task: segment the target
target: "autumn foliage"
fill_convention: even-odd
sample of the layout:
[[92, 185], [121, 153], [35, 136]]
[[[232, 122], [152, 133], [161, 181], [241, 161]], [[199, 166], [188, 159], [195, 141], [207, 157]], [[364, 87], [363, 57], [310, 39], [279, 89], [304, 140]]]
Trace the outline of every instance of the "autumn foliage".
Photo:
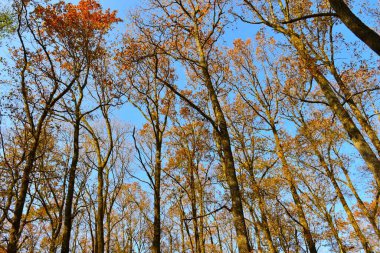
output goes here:
[[[310, 0], [281, 1], [231, 0], [150, 0], [139, 2], [125, 14], [103, 7], [98, 0], [62, 1], [30, 1], [14, 0], [0, 27], [0, 43], [10, 54], [0, 53], [1, 72], [0, 103], [0, 251], [15, 252], [117, 252], [166, 252], [295, 253], [304, 252], [371, 253], [380, 251], [380, 105], [378, 55], [379, 35], [376, 29], [378, 9], [372, 7], [374, 1]], [[120, 35], [116, 26], [125, 30]]]

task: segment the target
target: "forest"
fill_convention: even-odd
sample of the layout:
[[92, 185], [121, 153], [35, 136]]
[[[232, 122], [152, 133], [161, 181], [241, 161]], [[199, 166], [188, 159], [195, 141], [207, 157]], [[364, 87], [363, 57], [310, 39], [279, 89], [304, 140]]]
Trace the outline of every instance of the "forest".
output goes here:
[[377, 0], [110, 0], [2, 0], [0, 4], [0, 252], [99, 253], [329, 253], [380, 253], [380, 4]]

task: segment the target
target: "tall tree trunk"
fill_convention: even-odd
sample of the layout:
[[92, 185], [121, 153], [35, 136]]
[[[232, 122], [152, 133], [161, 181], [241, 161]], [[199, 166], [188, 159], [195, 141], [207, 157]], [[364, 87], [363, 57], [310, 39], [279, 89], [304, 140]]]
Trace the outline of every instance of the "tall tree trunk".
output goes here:
[[199, 224], [197, 216], [197, 198], [195, 180], [195, 176], [196, 170], [195, 165], [192, 159], [191, 155], [189, 155], [189, 160], [190, 172], [189, 170], [190, 176], [190, 194], [191, 212], [193, 223], [194, 230], [195, 248], [195, 252], [197, 253], [201, 253], [201, 243], [199, 233]]
[[339, 233], [333, 222], [331, 214], [326, 210], [325, 215], [325, 217], [332, 232], [336, 241], [337, 241], [339, 248], [340, 253], [347, 253], [346, 248], [343, 243], [339, 235]]
[[258, 231], [256, 224], [255, 227], [255, 236], [257, 247], [257, 253], [263, 253], [263, 250], [261, 244], [261, 240], [259, 230]]
[[223, 244], [221, 238], [220, 231], [218, 223], [216, 223], [217, 237], [218, 235], [218, 242], [220, 253], [223, 253]]
[[201, 246], [199, 232], [199, 228], [197, 214], [197, 201], [196, 194], [195, 175], [195, 166], [190, 157], [190, 196], [191, 208], [193, 225], [194, 229], [195, 245], [195, 249], [196, 253], [201, 253]]
[[218, 147], [219, 151], [222, 155], [221, 159], [223, 163], [224, 171], [226, 179], [229, 189], [232, 202], [231, 211], [233, 217], [233, 221], [237, 236], [236, 240], [240, 253], [250, 253], [251, 251], [247, 229], [245, 222], [240, 188], [236, 173], [233, 154], [232, 153], [229, 133], [226, 120], [215, 90], [213, 86], [211, 77], [209, 72], [208, 67], [201, 43], [198, 37], [195, 36], [199, 58], [199, 62], [201, 69], [205, 85], [208, 91], [212, 106], [215, 116], [215, 120], [218, 127], [216, 131]]
[[317, 253], [317, 251], [313, 237], [308, 223], [302, 206], [301, 200], [298, 194], [297, 190], [296, 183], [290, 171], [288, 163], [286, 160], [283, 148], [273, 119], [271, 119], [272, 129], [273, 134], [275, 139], [276, 152], [281, 162], [283, 171], [285, 177], [288, 182], [295, 206], [298, 218], [300, 223], [302, 227], [303, 234], [309, 250], [312, 253]]
[[380, 239], [380, 230], [376, 221], [376, 217], [375, 215], [371, 215], [369, 211], [360, 197], [353, 184], [353, 182], [352, 182], [347, 169], [343, 166], [343, 163], [341, 163], [340, 167], [342, 170], [345, 176], [347, 182], [347, 186], [348, 186], [355, 197], [356, 200], [360, 209], [367, 218], [371, 224], [373, 229], [375, 232], [378, 238]]
[[31, 149], [27, 155], [26, 162], [21, 181], [20, 191], [15, 201], [14, 215], [11, 221], [11, 228], [9, 234], [9, 242], [7, 246], [7, 252], [14, 253], [18, 251], [18, 242], [21, 235], [20, 226], [27, 194], [30, 182], [30, 178], [36, 158], [42, 126], [47, 116], [49, 107], [45, 107], [43, 112], [39, 120], [36, 128], [34, 128], [35, 124], [29, 106], [29, 97], [26, 80], [26, 74], [29, 63], [28, 60], [28, 53], [24, 44], [24, 40], [22, 34], [22, 15], [24, 15], [24, 9], [26, 12], [26, 7], [23, 1], [21, 7], [18, 11], [18, 21], [17, 34], [23, 50], [23, 67], [20, 73], [21, 83], [20, 93], [22, 94], [24, 109], [26, 113], [31, 135], [34, 139], [31, 145]]
[[366, 25], [354, 14], [343, 0], [329, 0], [331, 6], [337, 14], [340, 19], [347, 27], [349, 29], [361, 40], [369, 47], [380, 56], [380, 36]]
[[186, 217], [183, 204], [182, 201], [182, 196], [180, 199], [180, 207], [181, 215], [181, 219], [183, 222], [185, 229], [186, 232], [189, 239], [190, 244], [191, 252], [195, 252], [191, 234], [189, 228], [188, 223], [187, 225], [187, 220], [185, 219]]
[[[264, 234], [265, 240], [267, 241], [269, 248], [269, 252], [272, 253], [277, 253], [277, 250], [274, 244], [269, 227], [268, 219], [267, 214], [267, 208], [265, 200], [263, 194], [262, 194], [254, 174], [253, 168], [251, 166], [248, 168], [252, 185], [253, 191], [255, 193], [255, 197], [258, 201], [261, 215], [261, 220], [260, 224]], [[259, 232], [258, 228], [254, 228], [257, 234]]]
[[54, 231], [53, 234], [54, 237], [52, 237], [50, 242], [49, 249], [49, 253], [55, 253], [57, 250], [57, 239], [54, 235]]
[[104, 179], [103, 175], [104, 171], [104, 167], [99, 165], [98, 170], [98, 175], [97, 196], [97, 203], [96, 226], [96, 252], [99, 253], [104, 253], [104, 195], [103, 197], [104, 189]]
[[266, 205], [265, 201], [261, 195], [258, 199], [259, 203], [259, 206], [262, 217], [262, 225], [266, 241], [267, 241], [269, 248], [269, 252], [272, 253], [277, 253], [276, 246], [275, 248], [274, 244], [269, 227], [268, 218], [266, 212]]
[[68, 188], [66, 197], [66, 201], [64, 213], [63, 230], [62, 240], [61, 253], [69, 253], [70, 247], [70, 241], [73, 217], [72, 216], [72, 210], [74, 194], [75, 183], [76, 171], [79, 158], [79, 144], [80, 122], [80, 118], [77, 113], [75, 124], [74, 122], [73, 149], [73, 156], [69, 170], [69, 177]]
[[204, 216], [206, 212], [205, 211], [204, 199], [203, 192], [204, 190], [199, 179], [199, 175], [198, 175], [199, 171], [199, 170], [196, 171], [199, 184], [198, 192], [199, 196], [200, 215], [199, 224], [200, 222], [199, 229], [199, 234], [200, 240], [201, 246], [200, 244], [201, 249], [201, 253], [205, 253], [206, 252], [205, 245], [205, 227], [207, 227], [207, 224], [205, 224], [206, 220], [205, 220]]
[[[57, 222], [59, 223], [54, 226], [57, 226], [53, 229], [52, 230], [52, 236], [49, 248], [49, 253], [53, 253], [57, 252], [57, 245], [58, 239], [60, 235], [62, 218]], [[63, 217], [59, 217], [61, 218]], [[53, 228], [53, 225], [52, 226]]]
[[[311, 145], [313, 151], [317, 156], [320, 163], [324, 169], [333, 186], [336, 193], [347, 215], [350, 222], [353, 227], [355, 232], [361, 243], [365, 252], [370, 253], [371, 251], [370, 246], [366, 238], [362, 232], [349, 206], [338, 184], [334, 175], [333, 171], [329, 169], [329, 167], [322, 154], [317, 148], [317, 144], [315, 142], [313, 138], [310, 134], [307, 133], [310, 131], [306, 131], [306, 136], [308, 139]], [[303, 125], [305, 129], [309, 130], [306, 122], [302, 121]]]
[[341, 103], [332, 88], [330, 82], [326, 78], [320, 71], [315, 63], [315, 61], [308, 53], [303, 43], [298, 35], [294, 33], [289, 33], [289, 31], [282, 29], [279, 30], [288, 35], [291, 42], [297, 50], [299, 54], [308, 65], [308, 68], [310, 72], [316, 80], [320, 87], [324, 95], [328, 102], [330, 109], [336, 114], [350, 138], [370, 170], [373, 174], [378, 188], [380, 186], [380, 162], [376, 155], [368, 144], [358, 128], [347, 111]]
[[347, 86], [343, 81], [337, 71], [335, 67], [336, 66], [331, 66], [330, 69], [342, 92], [347, 102], [351, 109], [353, 114], [358, 121], [363, 130], [365, 131], [372, 143], [376, 149], [378, 155], [380, 155], [380, 141], [378, 137], [376, 132], [370, 124], [368, 120], [363, 114], [360, 110], [358, 106], [355, 102], [349, 89]]
[[159, 136], [156, 141], [155, 167], [154, 176], [154, 219], [153, 226], [154, 232], [153, 236], [152, 251], [154, 253], [160, 253], [161, 251], [160, 243], [161, 241], [161, 205], [160, 201], [161, 197], [160, 193], [161, 183], [161, 139]]
[[169, 231], [169, 253], [173, 253], [173, 238], [172, 233], [173, 232]]
[[107, 239], [105, 247], [106, 247], [106, 252], [108, 253], [112, 252], [110, 251], [111, 241], [111, 211], [110, 209], [108, 213], [107, 211], [106, 219], [107, 233]]
[[21, 223], [22, 215], [30, 182], [30, 176], [32, 172], [37, 151], [38, 145], [38, 140], [33, 143], [32, 149], [28, 156], [27, 161], [22, 178], [20, 192], [17, 197], [15, 206], [14, 217], [12, 218], [9, 242], [7, 248], [7, 253], [16, 253], [18, 250], [18, 242], [21, 235], [20, 227]]
[[182, 212], [182, 208], [180, 211], [180, 223], [181, 239], [181, 249], [182, 251], [180, 252], [186, 252], [185, 243], [184, 225], [184, 223], [185, 222]]
[[[222, 159], [224, 170], [225, 175], [229, 189], [232, 202], [231, 211], [233, 218], [233, 222], [235, 227], [237, 238], [237, 242], [240, 253], [247, 253], [251, 252], [251, 247], [249, 243], [249, 239], [245, 222], [242, 201], [240, 189], [236, 173], [233, 155], [232, 153], [229, 135], [224, 117], [218, 102], [218, 111], [217, 116], [222, 122], [219, 124], [220, 128], [217, 138], [218, 137], [219, 146], [220, 150], [223, 155]], [[213, 96], [216, 98], [216, 94], [214, 92]]]
[[[343, 194], [334, 176], [332, 171], [331, 171], [327, 168], [325, 168], [329, 178], [330, 179], [339, 198], [351, 224], [353, 227], [357, 237], [358, 237], [362, 245], [364, 250], [367, 253], [372, 253], [369, 243], [364, 235], [361, 230]], [[326, 163], [323, 167], [327, 166]]]

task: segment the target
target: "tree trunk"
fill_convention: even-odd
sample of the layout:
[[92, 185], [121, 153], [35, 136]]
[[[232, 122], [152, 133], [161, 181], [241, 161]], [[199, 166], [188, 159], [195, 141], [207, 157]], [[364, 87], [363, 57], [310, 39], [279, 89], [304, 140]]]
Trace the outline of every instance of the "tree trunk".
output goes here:
[[363, 114], [360, 110], [355, 102], [349, 89], [343, 81], [335, 68], [335, 66], [331, 66], [330, 68], [333, 75], [338, 84], [342, 91], [345, 98], [353, 113], [353, 114], [358, 121], [363, 130], [365, 131], [372, 143], [376, 149], [378, 155], [380, 155], [380, 141], [375, 130], [373, 129], [368, 120]]
[[283, 171], [285, 177], [288, 182], [290, 189], [295, 205], [298, 218], [300, 223], [302, 227], [303, 234], [309, 250], [312, 253], [317, 253], [317, 251], [314, 240], [305, 215], [302, 205], [301, 200], [298, 194], [296, 186], [296, 182], [291, 174], [288, 163], [287, 163], [283, 149], [280, 140], [277, 130], [274, 123], [273, 119], [271, 119], [272, 129], [273, 134], [275, 139], [276, 151], [279, 158], [281, 162]]
[[[350, 222], [353, 227], [355, 232], [361, 243], [365, 252], [369, 253], [371, 252], [369, 244], [367, 240], [361, 230], [349, 206], [348, 205], [346, 200], [338, 184], [334, 175], [333, 171], [330, 170], [323, 156], [319, 150], [317, 149], [317, 145], [312, 137], [308, 134], [305, 135], [308, 139], [311, 145], [313, 152], [317, 155], [318, 159], [325, 171], [332, 184], [339, 199], [347, 215]], [[303, 126], [308, 130], [309, 130], [307, 124], [303, 120]], [[310, 131], [306, 131], [307, 133]]]
[[327, 170], [326, 172], [331, 181], [343, 207], [347, 215], [350, 222], [353, 227], [357, 237], [358, 237], [362, 245], [364, 250], [366, 253], [370, 253], [372, 252], [369, 244], [366, 238], [362, 232], [350, 208], [347, 203], [345, 198], [332, 172], [326, 167], [324, 167], [328, 165], [325, 164], [323, 167]]
[[340, 19], [346, 26], [349, 29], [361, 40], [369, 47], [380, 56], [380, 36], [361, 21], [349, 8], [343, 0], [329, 0], [331, 6], [337, 14]]
[[63, 231], [62, 242], [61, 253], [69, 253], [70, 247], [70, 242], [72, 223], [73, 218], [72, 215], [72, 208], [74, 195], [75, 181], [77, 165], [79, 158], [79, 142], [80, 124], [80, 120], [78, 114], [76, 121], [74, 125], [73, 146], [73, 156], [69, 170], [69, 178], [67, 194], [66, 199], [66, 203], [64, 212]]
[[[200, 244], [201, 242], [200, 248], [201, 246], [201, 253], [205, 253], [206, 252], [205, 245], [205, 237], [204, 232], [206, 226], [207, 228], [207, 224], [205, 224], [205, 220], [204, 216], [206, 212], [205, 211], [204, 199], [203, 194], [203, 186], [202, 188], [200, 181], [198, 190], [199, 196], [200, 215], [201, 216], [199, 222], [200, 220], [199, 230]], [[199, 175], [198, 175], [199, 171], [198, 170], [196, 171], [198, 176], [198, 180], [199, 180]]]
[[[57, 252], [57, 242], [60, 235], [62, 221], [60, 218], [59, 222], [60, 223], [56, 225], [55, 224], [56, 228], [52, 229], [52, 237], [49, 248], [49, 253], [53, 253]], [[53, 228], [53, 225], [52, 226]]]
[[107, 211], [106, 219], [107, 233], [107, 239], [105, 247], [106, 247], [106, 252], [108, 253], [112, 252], [110, 251], [111, 237], [111, 209], [108, 213]]
[[304, 45], [299, 36], [293, 33], [290, 34], [286, 31], [282, 31], [290, 36], [290, 39], [292, 43], [297, 50], [299, 54], [308, 65], [308, 68], [310, 72], [316, 80], [329, 104], [329, 106], [339, 119], [354, 145], [360, 154], [370, 170], [373, 174], [378, 188], [380, 186], [380, 162], [376, 155], [373, 151], [370, 146], [366, 141], [349, 114], [339, 100], [337, 96], [334, 92], [329, 82], [326, 78], [318, 69], [314, 61], [307, 52]]
[[209, 73], [208, 67], [204, 53], [199, 39], [196, 35], [196, 41], [199, 57], [199, 61], [205, 85], [208, 91], [212, 106], [215, 116], [215, 120], [218, 127], [215, 131], [217, 135], [217, 140], [215, 140], [218, 144], [219, 151], [222, 155], [221, 159], [223, 163], [224, 171], [226, 179], [229, 189], [232, 202], [231, 212], [233, 217], [233, 223], [236, 231], [238, 248], [240, 253], [251, 253], [251, 247], [249, 243], [249, 239], [245, 222], [242, 201], [241, 194], [236, 172], [233, 155], [232, 153], [230, 139], [226, 120], [215, 90], [213, 86], [211, 77]]
[[340, 166], [346, 178], [348, 187], [349, 187], [351, 191], [354, 195], [357, 201], [358, 205], [360, 209], [367, 218], [371, 224], [378, 238], [380, 239], [380, 231], [377, 224], [376, 219], [377, 218], [373, 215], [371, 215], [369, 211], [360, 197], [357, 192], [353, 184], [346, 168], [342, 165]]
[[[221, 151], [223, 155], [222, 159], [224, 167], [225, 176], [228, 184], [232, 202], [231, 211], [233, 217], [233, 221], [235, 228], [237, 236], [237, 243], [240, 253], [251, 253], [251, 247], [249, 243], [249, 239], [245, 222], [242, 202], [240, 189], [236, 173], [233, 155], [232, 153], [230, 141], [226, 123], [223, 116], [221, 109], [218, 114], [223, 123], [220, 126], [220, 132], [221, 132], [218, 136]], [[215, 98], [217, 96], [214, 94]]]
[[103, 194], [104, 188], [104, 180], [103, 176], [104, 168], [103, 166], [99, 166], [98, 169], [98, 176], [97, 197], [97, 204], [96, 225], [97, 223], [96, 230], [96, 252], [99, 253], [104, 253], [104, 198]]
[[24, 171], [21, 183], [20, 192], [16, 200], [14, 216], [11, 222], [11, 226], [9, 242], [7, 248], [7, 253], [16, 253], [18, 250], [18, 242], [21, 235], [20, 227], [24, 205], [26, 200], [26, 197], [30, 182], [30, 175], [33, 169], [35, 159], [37, 151], [38, 144], [36, 140], [29, 154], [26, 165]]
[[218, 242], [220, 253], [223, 253], [223, 244], [221, 238], [219, 227], [219, 226], [216, 222], [216, 227], [218, 239]]
[[334, 224], [331, 214], [326, 210], [325, 209], [324, 215], [330, 228], [332, 232], [334, 237], [338, 244], [340, 253], [345, 253], [347, 252], [343, 243], [339, 235], [339, 233], [337, 229]]
[[161, 235], [161, 212], [160, 197], [161, 175], [161, 142], [160, 138], [157, 138], [155, 160], [154, 183], [154, 218], [153, 227], [154, 231], [152, 247], [152, 252], [155, 253], [160, 253], [161, 251], [160, 247]]
[[190, 196], [192, 216], [194, 230], [195, 244], [195, 249], [196, 253], [201, 253], [201, 249], [199, 231], [199, 227], [198, 223], [196, 202], [197, 202], [196, 198], [196, 194], [195, 177], [194, 178], [195, 170], [195, 166], [191, 160], [190, 163]]
[[178, 204], [180, 209], [180, 223], [181, 239], [181, 249], [182, 251], [180, 252], [185, 252], [186, 248], [185, 250], [185, 242], [184, 225], [184, 221], [185, 223], [182, 211], [180, 202], [182, 201], [180, 199]]
[[[267, 208], [265, 200], [263, 195], [260, 190], [259, 186], [255, 177], [254, 178], [253, 169], [250, 165], [250, 168], [248, 168], [252, 185], [252, 189], [255, 194], [254, 198], [258, 199], [259, 208], [261, 215], [261, 223], [259, 220], [260, 230], [262, 230], [263, 231], [266, 242], [267, 241], [269, 248], [269, 252], [272, 253], [277, 253], [277, 250], [274, 244], [269, 227], [268, 219], [267, 214]], [[255, 232], [259, 234], [259, 229], [255, 227]]]

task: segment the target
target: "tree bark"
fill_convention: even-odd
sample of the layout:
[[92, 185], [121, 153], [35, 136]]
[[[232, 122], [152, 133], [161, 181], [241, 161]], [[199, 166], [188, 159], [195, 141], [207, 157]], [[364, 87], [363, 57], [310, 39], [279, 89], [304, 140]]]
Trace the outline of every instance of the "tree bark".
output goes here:
[[161, 177], [161, 142], [160, 138], [156, 138], [158, 139], [156, 145], [155, 163], [154, 180], [154, 219], [153, 226], [154, 232], [152, 246], [152, 252], [155, 253], [160, 253], [161, 251], [160, 243], [161, 241], [161, 207], [160, 203], [161, 197], [160, 199]]
[[310, 253], [317, 253], [317, 251], [315, 243], [308, 223], [302, 206], [301, 200], [298, 194], [296, 186], [296, 182], [291, 174], [288, 163], [286, 160], [283, 148], [281, 144], [279, 136], [273, 120], [271, 118], [272, 127], [272, 131], [275, 139], [276, 151], [279, 158], [281, 162], [283, 171], [286, 179], [288, 182], [292, 196], [294, 201], [299, 222], [301, 224], [304, 237], [308, 247]]
[[11, 226], [9, 242], [7, 248], [7, 253], [16, 253], [18, 250], [18, 242], [21, 235], [20, 227], [21, 223], [22, 215], [23, 210], [26, 199], [26, 197], [30, 182], [30, 175], [33, 169], [33, 168], [38, 146], [38, 140], [36, 140], [33, 145], [32, 149], [28, 157], [26, 167], [25, 167], [22, 179], [21, 184], [20, 192], [16, 200], [14, 216], [11, 222]]
[[367, 218], [371, 224], [378, 238], [380, 239], [380, 229], [379, 229], [377, 224], [375, 215], [371, 215], [369, 211], [365, 205], [363, 201], [360, 197], [352, 182], [347, 169], [343, 166], [343, 162], [340, 166], [345, 176], [347, 182], [347, 186], [348, 186], [355, 197], [356, 200], [360, 209]]
[[[260, 188], [254, 175], [253, 168], [250, 166], [249, 170], [250, 178], [252, 182], [252, 187], [258, 201], [260, 213], [261, 213], [261, 222], [260, 226], [263, 231], [264, 235], [269, 247], [269, 252], [272, 253], [277, 253], [277, 250], [274, 244], [271, 233], [269, 227], [268, 219], [267, 214], [267, 208], [264, 196], [261, 192]], [[259, 232], [257, 228], [255, 230], [257, 234]]]
[[232, 203], [231, 211], [236, 232], [238, 249], [240, 253], [250, 253], [251, 251], [247, 229], [245, 222], [240, 188], [236, 173], [233, 154], [232, 153], [229, 133], [226, 120], [215, 90], [212, 84], [212, 82], [205, 56], [199, 38], [195, 36], [199, 58], [200, 65], [206, 88], [207, 88], [215, 116], [215, 120], [218, 127], [216, 131], [218, 147], [219, 151], [222, 155], [221, 159], [223, 163], [224, 171], [231, 197]]
[[104, 253], [104, 245], [105, 247], [104, 240], [104, 190], [104, 180], [103, 176], [104, 172], [104, 166], [102, 165], [98, 167], [98, 176], [97, 197], [97, 205], [96, 225], [97, 223], [96, 230], [96, 252], [99, 253]]
[[331, 6], [337, 14], [340, 19], [346, 26], [349, 29], [361, 40], [376, 53], [380, 56], [380, 36], [361, 21], [350, 9], [343, 0], [329, 0]]
[[376, 150], [378, 155], [380, 155], [380, 141], [375, 130], [373, 128], [368, 120], [363, 114], [354, 100], [350, 91], [346, 84], [343, 81], [337, 71], [335, 67], [336, 66], [331, 66], [330, 69], [342, 92], [347, 102], [351, 109], [353, 114], [358, 121], [360, 125], [365, 132], [368, 136], [374, 146]]
[[[371, 251], [370, 246], [367, 240], [361, 230], [348, 204], [338, 184], [334, 175], [333, 171], [331, 171], [328, 165], [321, 152], [317, 149], [317, 145], [312, 137], [309, 133], [310, 129], [308, 128], [307, 123], [302, 120], [303, 126], [307, 129], [306, 136], [310, 143], [313, 151], [316, 155], [321, 165], [324, 169], [333, 186], [336, 193], [341, 203], [354, 230], [362, 245], [365, 252], [370, 253]], [[341, 244], [340, 240], [337, 242]], [[327, 220], [330, 222], [332, 221]]]
[[310, 72], [316, 80], [320, 87], [324, 95], [328, 102], [330, 108], [337, 116], [358, 151], [374, 176], [377, 186], [380, 187], [380, 162], [376, 155], [373, 151], [370, 146], [367, 142], [347, 111], [341, 103], [332, 88], [330, 83], [322, 73], [318, 70], [318, 66], [316, 66], [315, 61], [307, 52], [304, 45], [299, 36], [294, 33], [290, 33], [281, 29], [280, 31], [286, 34], [290, 37], [291, 42], [297, 50], [299, 54], [308, 65], [308, 68]]
[[74, 194], [75, 183], [76, 171], [79, 158], [79, 144], [80, 122], [80, 118], [78, 114], [76, 121], [74, 125], [73, 152], [73, 156], [69, 170], [69, 177], [68, 188], [66, 198], [66, 203], [64, 212], [63, 231], [62, 240], [61, 253], [69, 253], [70, 249], [70, 243], [72, 224], [73, 217], [72, 216], [72, 210]]
[[190, 194], [191, 208], [192, 214], [193, 220], [192, 218], [194, 230], [195, 244], [195, 249], [196, 253], [201, 253], [201, 245], [200, 241], [199, 228], [197, 214], [197, 205], [196, 194], [195, 175], [194, 177], [195, 171], [195, 166], [193, 162], [191, 157], [189, 158], [190, 166]]

